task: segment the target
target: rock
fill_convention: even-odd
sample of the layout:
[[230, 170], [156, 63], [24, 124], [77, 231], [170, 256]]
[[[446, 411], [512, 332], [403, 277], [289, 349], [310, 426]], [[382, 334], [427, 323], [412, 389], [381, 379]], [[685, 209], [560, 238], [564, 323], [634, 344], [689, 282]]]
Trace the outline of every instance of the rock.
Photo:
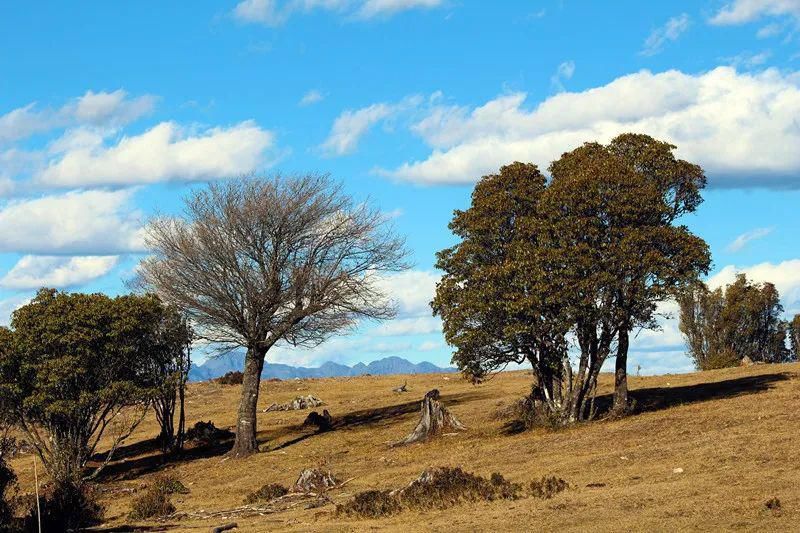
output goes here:
[[684, 471], [684, 469], [679, 467], [675, 468], [673, 470], [674, 475], [675, 474], [682, 474]]
[[746, 355], [741, 359], [740, 364], [740, 366], [743, 367], [752, 366], [754, 363], [750, 357]]
[[274, 403], [264, 410], [264, 412], [284, 411], [297, 410], [302, 410], [320, 406], [324, 404], [322, 401], [312, 395], [306, 396], [298, 396], [289, 402], [281, 404]]
[[306, 469], [301, 472], [297, 480], [291, 489], [291, 492], [309, 493], [308, 492], [320, 493], [338, 485], [339, 481], [330, 471], [315, 468], [311, 469]]

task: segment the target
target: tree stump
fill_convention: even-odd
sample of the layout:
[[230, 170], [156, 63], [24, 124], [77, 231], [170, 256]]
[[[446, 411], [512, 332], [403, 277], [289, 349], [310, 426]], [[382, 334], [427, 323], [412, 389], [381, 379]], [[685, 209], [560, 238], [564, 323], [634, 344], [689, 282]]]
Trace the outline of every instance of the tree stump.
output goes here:
[[307, 417], [303, 423], [304, 426], [316, 426], [318, 432], [325, 432], [333, 429], [333, 419], [328, 410], [324, 409], [322, 415], [313, 410]]
[[421, 413], [420, 420], [414, 430], [405, 438], [397, 442], [392, 444], [392, 446], [399, 446], [427, 440], [448, 431], [461, 431], [467, 428], [445, 407], [439, 402], [440, 394], [439, 389], [433, 389], [426, 394], [421, 404]]

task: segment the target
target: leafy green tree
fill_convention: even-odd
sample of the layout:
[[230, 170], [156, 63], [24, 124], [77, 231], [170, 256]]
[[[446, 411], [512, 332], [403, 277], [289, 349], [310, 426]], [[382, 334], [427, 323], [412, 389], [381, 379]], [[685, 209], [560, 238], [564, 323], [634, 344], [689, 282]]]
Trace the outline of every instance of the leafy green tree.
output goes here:
[[792, 358], [796, 361], [800, 360], [800, 314], [795, 314], [792, 320], [789, 324], [789, 329], [788, 329]]
[[[174, 307], [162, 305], [158, 313], [153, 317], [155, 321], [151, 328], [154, 336], [151, 342], [152, 349], [143, 360], [143, 378], [145, 383], [152, 391], [152, 404], [160, 429], [158, 440], [165, 454], [183, 449], [185, 433], [185, 389], [191, 364], [191, 343], [193, 334], [185, 316]], [[177, 410], [177, 428], [175, 420]]]
[[[671, 147], [643, 136], [621, 136], [608, 147], [592, 142], [564, 155], [550, 166], [551, 179], [548, 184], [534, 166], [517, 163], [502, 168], [499, 174], [484, 177], [477, 183], [469, 210], [456, 212], [450, 228], [462, 241], [438, 254], [437, 267], [445, 272], [432, 305], [435, 314], [442, 315], [446, 340], [457, 348], [454, 359], [461, 369], [478, 378], [511, 362], [531, 361], [537, 379], [533, 397], [562, 423], [592, 417], [592, 400], [602, 364], [615, 352], [624, 366], [616, 384], [621, 405], [627, 405], [626, 364], [628, 333], [635, 327], [656, 327], [654, 317], [657, 303], [707, 270], [709, 259], [707, 245], [684, 227], [672, 223], [699, 203], [699, 195], [693, 194], [703, 185], [700, 168], [671, 158]], [[568, 341], [571, 333], [578, 352], [571, 360]], [[657, 155], [642, 156], [639, 152], [648, 150]]]
[[78, 487], [83, 480], [83, 469], [104, 435], [111, 434], [111, 447], [104, 465], [110, 460], [115, 450], [132, 432], [147, 412], [152, 391], [146, 386], [144, 361], [152, 354], [153, 327], [160, 312], [160, 302], [153, 297], [125, 296], [113, 298], [100, 294], [73, 294], [42, 288], [30, 303], [16, 310], [12, 315], [11, 330], [5, 329], [0, 336], [2, 343], [0, 365], [0, 406], [27, 437], [56, 483]]
[[748, 281], [745, 274], [739, 274], [734, 282], [728, 286], [711, 291], [704, 284], [699, 284], [679, 298], [680, 312], [680, 327], [687, 344], [688, 351], [698, 369], [705, 370], [739, 365], [744, 356], [755, 362], [776, 363], [788, 361], [792, 355], [786, 345], [787, 323], [782, 319], [783, 309], [777, 289], [770, 283], [759, 284]]

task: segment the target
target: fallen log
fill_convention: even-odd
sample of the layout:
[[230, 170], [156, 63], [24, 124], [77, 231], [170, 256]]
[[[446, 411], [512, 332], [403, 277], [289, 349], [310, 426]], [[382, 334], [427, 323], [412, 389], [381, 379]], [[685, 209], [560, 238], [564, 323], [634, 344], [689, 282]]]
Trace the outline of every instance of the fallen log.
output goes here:
[[238, 524], [236, 523], [231, 523], [227, 524], [214, 527], [211, 529], [211, 533], [222, 533], [222, 532], [238, 528]]

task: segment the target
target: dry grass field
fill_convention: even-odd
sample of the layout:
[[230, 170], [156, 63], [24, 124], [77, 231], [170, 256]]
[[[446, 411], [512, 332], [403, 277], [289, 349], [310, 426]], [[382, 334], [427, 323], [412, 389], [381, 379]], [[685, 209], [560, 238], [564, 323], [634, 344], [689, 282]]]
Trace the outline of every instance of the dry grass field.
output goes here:
[[[261, 408], [307, 393], [320, 397], [337, 421], [336, 430], [318, 435], [300, 426], [308, 411], [260, 413], [260, 441], [265, 452], [243, 460], [226, 459], [224, 448], [194, 451], [181, 460], [163, 464], [149, 439], [158, 433], [154, 418], [148, 417], [104, 476], [103, 493], [107, 522], [100, 531], [131, 531], [126, 525], [161, 531], [208, 531], [210, 527], [235, 520], [241, 531], [536, 531], [681, 531], [686, 530], [799, 531], [800, 524], [800, 364], [740, 368], [692, 374], [630, 378], [638, 413], [625, 419], [599, 421], [556, 432], [539, 430], [509, 435], [494, 413], [528, 392], [531, 376], [525, 372], [505, 373], [476, 387], [455, 375], [375, 376], [262, 383]], [[132, 524], [127, 517], [132, 496], [162, 471], [177, 474], [191, 492], [172, 499], [180, 513], [232, 509], [250, 492], [271, 481], [290, 485], [303, 468], [323, 465], [350, 483], [330, 495], [337, 504], [362, 490], [403, 487], [428, 466], [458, 466], [486, 477], [497, 471], [513, 482], [527, 482], [552, 473], [567, 480], [572, 488], [548, 500], [532, 498], [478, 503], [422, 513], [409, 511], [381, 520], [362, 520], [337, 518], [333, 504], [309, 510], [302, 507], [257, 517], [204, 520], [186, 518]], [[422, 444], [391, 448], [387, 444], [406, 435], [416, 423], [419, 399], [431, 388], [441, 389], [444, 404], [468, 427], [468, 431]], [[218, 427], [232, 426], [241, 387], [202, 383], [189, 386], [188, 421], [213, 420]], [[30, 455], [12, 460], [24, 490], [33, 486]], [[764, 502], [776, 496], [781, 502], [780, 512], [767, 509]], [[409, 392], [402, 395], [391, 390], [407, 379]], [[604, 376], [601, 393], [610, 393], [611, 376]]]

